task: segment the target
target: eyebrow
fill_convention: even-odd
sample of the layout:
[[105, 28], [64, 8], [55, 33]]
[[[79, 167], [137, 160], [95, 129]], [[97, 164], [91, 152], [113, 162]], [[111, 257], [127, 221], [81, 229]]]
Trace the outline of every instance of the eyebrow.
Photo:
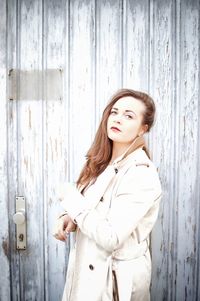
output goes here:
[[[137, 115], [134, 111], [130, 110], [125, 110], [125, 112], [129, 112], [135, 114], [133, 115]], [[112, 110], [114, 110], [118, 111], [118, 108], [114, 108], [113, 106]]]

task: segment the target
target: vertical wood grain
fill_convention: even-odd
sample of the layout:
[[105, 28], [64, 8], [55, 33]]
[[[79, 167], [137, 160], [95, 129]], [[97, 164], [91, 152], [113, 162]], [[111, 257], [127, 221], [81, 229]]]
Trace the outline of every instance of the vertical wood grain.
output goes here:
[[163, 195], [160, 207], [159, 217], [151, 236], [152, 260], [152, 285], [151, 294], [153, 300], [172, 300], [172, 293], [174, 289], [174, 269], [174, 232], [176, 232], [176, 224], [174, 186], [174, 174], [175, 152], [176, 143], [175, 136], [175, 130], [174, 116], [176, 100], [174, 93], [174, 81], [175, 51], [174, 49], [175, 15], [173, 1], [150, 1], [150, 56], [149, 91], [155, 101], [157, 113], [155, 126], [149, 136], [149, 143], [153, 156], [153, 160], [158, 169], [161, 180]]
[[176, 173], [176, 195], [177, 217], [177, 229], [175, 238], [176, 248], [176, 259], [177, 263], [176, 282], [176, 292], [175, 299], [180, 300], [196, 300], [200, 297], [197, 295], [199, 283], [198, 284], [199, 263], [198, 259], [199, 253], [199, 243], [198, 239], [199, 223], [199, 128], [199, 65], [199, 54], [200, 50], [199, 39], [199, 1], [177, 1], [177, 8], [179, 20], [179, 44], [177, 48], [177, 58], [178, 62], [177, 79], [177, 109], [175, 118], [178, 126], [177, 131], [178, 142], [176, 146], [177, 159], [178, 163]]
[[128, 0], [124, 0], [123, 9], [123, 41], [122, 39], [123, 47], [123, 61], [121, 62], [122, 66], [123, 78], [123, 86], [130, 88], [135, 90], [148, 91], [148, 85], [149, 63], [149, 23], [149, 1]]
[[[58, 241], [52, 236], [54, 223], [61, 210], [59, 205], [60, 187], [66, 183], [68, 179], [68, 171], [69, 167], [68, 156], [69, 139], [68, 135], [69, 131], [69, 117], [70, 113], [69, 109], [68, 88], [69, 60], [68, 62], [69, 34], [69, 2], [64, 0], [59, 2], [51, 1], [45, 1], [44, 10], [44, 57], [43, 61], [44, 75], [44, 106], [43, 117], [44, 131], [43, 142], [44, 164], [44, 184], [45, 190], [44, 194], [45, 204], [45, 213], [44, 222], [46, 234], [45, 246], [46, 262], [45, 268], [46, 274], [46, 296], [47, 300], [61, 300], [64, 286], [67, 267], [67, 262], [69, 250], [69, 242], [65, 243]], [[61, 93], [61, 99], [54, 99], [48, 94], [52, 85], [56, 86], [56, 82], [51, 77], [50, 70], [54, 70], [57, 77], [60, 72], [63, 85]]]
[[87, 1], [78, 0], [76, 1], [70, 1], [70, 33], [69, 31], [70, 38], [69, 69], [69, 118], [68, 120], [69, 124], [69, 142], [68, 147], [69, 155], [68, 159], [69, 169], [69, 177], [70, 181], [76, 181], [85, 160], [84, 157], [91, 143], [93, 136], [95, 117], [95, 86], [94, 62], [95, 56], [95, 35], [94, 31], [95, 17], [95, 3], [93, 0]]
[[[18, 68], [23, 71], [27, 71], [27, 77], [24, 77], [24, 82], [18, 81], [18, 105], [17, 122], [18, 164], [18, 193], [26, 197], [27, 223], [27, 248], [24, 252], [20, 251], [20, 264], [19, 268], [20, 276], [20, 296], [21, 300], [45, 300], [44, 289], [44, 247], [43, 243], [44, 239], [43, 230], [43, 194], [42, 161], [42, 145], [43, 141], [42, 122], [42, 99], [31, 100], [33, 95], [37, 91], [38, 95], [41, 95], [40, 90], [41, 88], [38, 76], [42, 69], [42, 2], [35, 0], [18, 1], [18, 13], [19, 23], [17, 28], [18, 36]], [[27, 85], [27, 94], [21, 94], [25, 85]], [[32, 75], [31, 79], [28, 78], [28, 74]]]
[[6, 36], [7, 30], [6, 26], [7, 22], [7, 15], [6, 2], [1, 0], [0, 3], [1, 10], [0, 11], [0, 69], [0, 118], [1, 122], [0, 131], [0, 138], [1, 142], [0, 153], [0, 219], [1, 223], [0, 232], [0, 261], [1, 269], [0, 278], [0, 300], [5, 300], [10, 297], [10, 273], [9, 262], [10, 258], [9, 249], [9, 235], [8, 218], [9, 214], [8, 209], [8, 197], [7, 193], [8, 189], [8, 183], [7, 172], [8, 168], [7, 153], [7, 105], [6, 91], [7, 73], [7, 64], [6, 60], [7, 56], [7, 40]]
[[102, 112], [106, 105], [109, 99], [116, 90], [122, 87], [122, 0], [110, 0], [108, 1], [96, 1], [97, 4], [96, 9], [96, 99], [96, 128], [99, 124], [99, 121], [101, 117]]
[[[19, 195], [18, 186], [18, 140], [17, 136], [18, 126], [18, 102], [13, 100], [8, 97], [7, 101], [8, 101], [8, 180], [9, 184], [8, 191], [9, 213], [9, 223], [10, 245], [10, 255], [11, 281], [10, 285], [11, 293], [11, 301], [20, 300], [21, 296], [20, 291], [20, 272], [19, 274], [20, 259], [19, 252], [16, 251], [16, 245], [15, 226], [12, 220], [12, 217], [15, 212], [15, 199], [16, 195]], [[18, 65], [18, 57], [20, 50], [18, 46], [19, 44], [19, 32], [18, 30], [20, 21], [20, 17], [18, 13], [18, 8], [16, 0], [7, 0], [8, 13], [7, 32], [8, 33], [7, 40], [7, 61], [8, 83], [10, 82], [10, 78], [12, 75], [13, 70], [17, 70], [19, 66]], [[8, 84], [8, 96], [10, 93]], [[16, 95], [18, 92], [16, 90]]]
[[[66, 181], [76, 181], [84, 160], [84, 156], [93, 139], [103, 110], [109, 98], [118, 88], [128, 87], [149, 92], [155, 100], [157, 108], [156, 123], [148, 139], [154, 162], [158, 169], [162, 184], [163, 194], [158, 221], [151, 236], [151, 246], [153, 265], [151, 295], [153, 301], [198, 300], [200, 296], [200, 252], [199, 248], [200, 232], [200, 190], [199, 186], [200, 114], [199, 82], [200, 78], [200, 0], [181, 1], [147, 0], [143, 1], [133, 0], [82, 0], [42, 0], [10, 0], [4, 1], [0, 0], [0, 98], [1, 138], [0, 161], [0, 218], [2, 222], [0, 229], [0, 252], [1, 264], [4, 274], [0, 274], [1, 285], [0, 292], [0, 300], [60, 300], [64, 286], [70, 243], [65, 244], [58, 242], [52, 237], [53, 223], [61, 209], [59, 204], [60, 188]], [[27, 250], [18, 252], [15, 247], [15, 227], [11, 217], [15, 211], [15, 195], [25, 195], [27, 202]], [[16, 80], [15, 99], [11, 97], [10, 84], [12, 75]], [[9, 269], [9, 251], [10, 253], [10, 272]]]

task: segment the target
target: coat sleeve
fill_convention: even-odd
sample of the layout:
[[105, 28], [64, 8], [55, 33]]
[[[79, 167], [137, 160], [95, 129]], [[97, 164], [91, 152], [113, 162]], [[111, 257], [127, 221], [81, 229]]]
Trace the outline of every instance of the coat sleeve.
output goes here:
[[[81, 231], [100, 246], [108, 252], [112, 252], [118, 248], [130, 235], [135, 229], [140, 221], [148, 212], [154, 204], [156, 200], [160, 200], [161, 192], [160, 184], [157, 173], [154, 167], [147, 167], [143, 165], [129, 169], [126, 175], [125, 174], [119, 185], [116, 193], [112, 200], [111, 207], [107, 215], [103, 216], [93, 207], [91, 202], [81, 195], [78, 191], [73, 188], [68, 192], [70, 193], [63, 203], [64, 209], [68, 211], [68, 213], [77, 223]], [[154, 218], [151, 214], [148, 219]]]

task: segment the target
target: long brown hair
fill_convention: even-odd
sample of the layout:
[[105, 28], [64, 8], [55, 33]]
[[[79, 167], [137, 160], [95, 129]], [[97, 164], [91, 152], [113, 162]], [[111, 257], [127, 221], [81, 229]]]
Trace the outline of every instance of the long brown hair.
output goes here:
[[110, 101], [106, 107], [103, 113], [101, 121], [93, 142], [90, 148], [87, 153], [86, 158], [86, 162], [83, 168], [77, 181], [77, 187], [82, 187], [82, 191], [88, 186], [91, 181], [95, 181], [98, 176], [103, 172], [109, 163], [111, 159], [112, 153], [112, 140], [109, 139], [107, 135], [107, 121], [111, 110], [115, 102], [124, 97], [132, 97], [141, 101], [145, 106], [145, 111], [143, 115], [143, 124], [148, 125], [147, 131], [149, 131], [152, 126], [154, 121], [155, 111], [155, 105], [153, 99], [147, 94], [142, 92], [136, 91], [129, 89], [120, 89], [113, 95]]

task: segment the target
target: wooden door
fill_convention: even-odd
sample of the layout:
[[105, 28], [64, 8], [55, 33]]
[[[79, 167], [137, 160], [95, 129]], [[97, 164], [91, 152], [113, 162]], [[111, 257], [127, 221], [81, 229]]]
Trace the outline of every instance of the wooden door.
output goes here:
[[[200, 104], [199, 100], [200, 40], [200, 0], [142, 0], [110, 0], [106, 1], [90, 0], [0, 0], [0, 194], [0, 301], [24, 301], [31, 300], [60, 301], [63, 290], [70, 246], [70, 241], [66, 244], [56, 241], [52, 235], [53, 222], [61, 209], [58, 202], [60, 185], [67, 181], [75, 181], [80, 171], [86, 152], [92, 141], [104, 107], [110, 97], [118, 88], [127, 87], [149, 92], [155, 100], [157, 109], [157, 120], [148, 142], [155, 164], [158, 168], [163, 190], [163, 196], [158, 221], [151, 237], [151, 247], [153, 263], [151, 295], [153, 301], [168, 300], [196, 300], [200, 298], [199, 242], [200, 224], [199, 155], [200, 145], [199, 128]], [[27, 239], [27, 248], [20, 251], [16, 249], [16, 238], [15, 225], [12, 219], [15, 212], [15, 201], [17, 196], [24, 196], [26, 201]]]
[[[7, 42], [0, 46], [5, 56], [3, 62], [6, 69], [3, 73], [4, 82], [3, 91], [4, 110], [3, 133], [5, 139], [3, 146], [6, 165], [4, 175], [5, 181], [3, 211], [6, 220], [1, 231], [3, 238], [3, 252], [1, 256], [3, 263], [3, 268], [0, 297], [1, 301], [12, 300], [61, 300], [68, 258], [69, 244], [59, 243], [52, 237], [53, 223], [60, 209], [58, 205], [59, 186], [68, 176], [68, 155], [67, 151], [68, 139], [68, 104], [63, 92], [65, 76], [65, 46], [63, 42], [63, 35], [66, 34], [65, 19], [66, 13], [64, 0], [57, 8], [60, 18], [55, 22], [54, 17], [47, 10], [54, 11], [54, 2], [45, 3], [47, 13], [44, 27], [43, 23], [43, 16], [44, 4], [40, 1], [11, 1], [6, 2], [1, 1], [1, 6], [4, 10], [4, 31], [2, 31]], [[24, 196], [26, 201], [27, 246], [25, 250], [16, 250], [16, 230], [12, 218], [15, 211], [15, 202], [16, 196]], [[48, 27], [52, 21], [54, 25], [48, 35]], [[44, 47], [44, 35], [46, 43]], [[56, 45], [53, 51], [52, 45]], [[55, 23], [60, 24], [57, 28]]]

